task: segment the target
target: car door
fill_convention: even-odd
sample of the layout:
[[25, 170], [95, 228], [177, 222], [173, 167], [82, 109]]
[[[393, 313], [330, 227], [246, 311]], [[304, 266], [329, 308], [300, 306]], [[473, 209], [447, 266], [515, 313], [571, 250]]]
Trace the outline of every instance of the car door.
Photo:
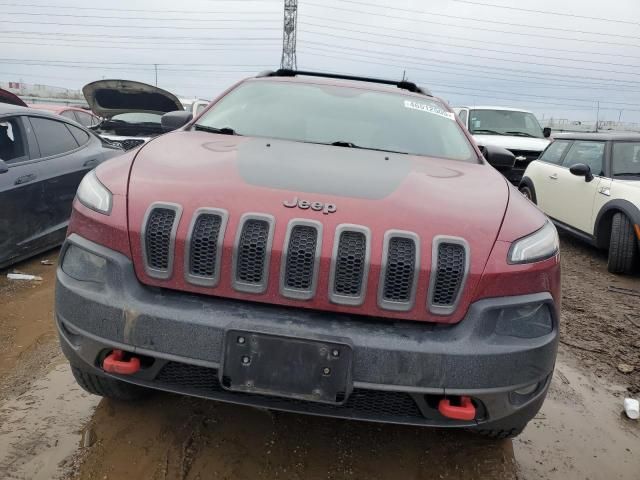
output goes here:
[[56, 244], [63, 240], [70, 215], [72, 203], [79, 183], [85, 174], [100, 163], [102, 156], [101, 150], [92, 145], [94, 138], [89, 133], [78, 127], [62, 120], [58, 120], [48, 117], [29, 116], [29, 119], [36, 137], [41, 155], [41, 160], [40, 164], [44, 195], [47, 201], [46, 213], [41, 216], [41, 222], [47, 226], [45, 233], [52, 244]]
[[[604, 177], [604, 163], [606, 142], [600, 141], [593, 141], [575, 140], [571, 146], [565, 156], [554, 180], [557, 200], [553, 208], [553, 218], [576, 229], [589, 234], [593, 234], [593, 224], [592, 219], [594, 203], [600, 185], [603, 180], [607, 181]], [[585, 177], [573, 175], [570, 171], [570, 167], [579, 163], [585, 164], [590, 167], [593, 179], [586, 181]]]
[[41, 187], [38, 181], [41, 175], [38, 162], [31, 157], [38, 157], [37, 146], [29, 126], [21, 115], [0, 117], [0, 157], [8, 167], [6, 172], [0, 174], [0, 267], [8, 265], [14, 261], [38, 249], [37, 242], [32, 241], [40, 228], [37, 210], [42, 207], [44, 200]]
[[557, 140], [546, 148], [539, 159], [530, 163], [525, 172], [525, 176], [532, 180], [537, 205], [548, 215], [553, 217], [555, 213], [555, 206], [559, 200], [558, 196], [560, 192], [557, 188], [557, 177], [562, 167], [560, 166], [565, 155], [571, 144], [570, 140]]

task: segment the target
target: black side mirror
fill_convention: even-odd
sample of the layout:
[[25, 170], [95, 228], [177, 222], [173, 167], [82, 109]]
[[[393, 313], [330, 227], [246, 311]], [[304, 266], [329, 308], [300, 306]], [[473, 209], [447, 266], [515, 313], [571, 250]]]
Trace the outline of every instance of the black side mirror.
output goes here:
[[550, 127], [547, 127], [543, 128], [543, 134], [544, 138], [550, 138], [551, 136], [551, 129]]
[[488, 163], [501, 173], [505, 174], [511, 171], [515, 163], [515, 157], [513, 153], [508, 150], [501, 147], [489, 145], [479, 147]]
[[191, 112], [183, 111], [179, 110], [179, 111], [168, 112], [161, 117], [161, 124], [163, 131], [168, 132], [175, 130], [182, 127], [188, 123], [193, 119], [193, 115]]
[[10, 170], [9, 169], [5, 161], [1, 159], [0, 160], [0, 174], [6, 173]]
[[571, 166], [570, 169], [570, 173], [577, 176], [581, 176], [585, 177], [585, 182], [591, 182], [594, 177], [589, 166], [585, 164], [579, 163]]

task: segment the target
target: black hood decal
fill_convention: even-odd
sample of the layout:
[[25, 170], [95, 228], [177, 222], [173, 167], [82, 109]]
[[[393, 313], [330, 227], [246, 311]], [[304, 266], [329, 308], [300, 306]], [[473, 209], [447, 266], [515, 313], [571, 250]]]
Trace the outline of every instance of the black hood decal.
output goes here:
[[288, 141], [261, 139], [251, 139], [240, 144], [237, 151], [239, 172], [244, 181], [255, 186], [285, 190], [377, 200], [387, 197], [397, 189], [411, 171], [412, 160], [408, 155]]

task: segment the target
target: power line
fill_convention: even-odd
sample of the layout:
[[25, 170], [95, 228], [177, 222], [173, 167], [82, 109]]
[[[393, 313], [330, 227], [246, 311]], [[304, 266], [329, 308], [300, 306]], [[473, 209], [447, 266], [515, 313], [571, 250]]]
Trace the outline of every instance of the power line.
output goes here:
[[[154, 18], [150, 17], [112, 16], [83, 15], [73, 14], [34, 13], [11, 12], [11, 15], [34, 16], [59, 17], [80, 18], [105, 19], [132, 20], [137, 20], [172, 21], [206, 22], [256, 22], [275, 21], [275, 19], [250, 19], [246, 18], [236, 19], [220, 19], [184, 18]], [[276, 12], [268, 12], [272, 14]]]
[[[0, 44], [13, 44], [22, 45], [45, 46], [55, 46], [75, 48], [106, 49], [123, 49], [122, 44], [127, 44], [127, 42], [108, 42], [111, 43], [118, 43], [114, 45], [106, 45], [84, 44], [80, 45], [72, 43], [55, 43], [49, 42], [45, 43], [39, 42], [27, 42], [17, 39], [13, 41], [7, 40], [0, 40]], [[231, 45], [216, 47], [181, 48], [169, 45], [161, 45], [163, 50], [168, 50], [188, 52], [217, 51], [226, 51], [245, 48], [255, 49], [274, 48], [279, 44], [263, 44], [258, 45]], [[140, 47], [127, 45], [127, 50], [146, 50], [157, 51], [159, 46]]]
[[[633, 47], [640, 48], [640, 45], [616, 42], [611, 42], [603, 40], [594, 40], [570, 38], [558, 36], [531, 33], [532, 26], [527, 26], [528, 33], [492, 29], [478, 26], [469, 27], [468, 25], [462, 25], [443, 22], [439, 22], [393, 15], [386, 13], [367, 12], [367, 11], [341, 7], [336, 6], [332, 6], [331, 9], [341, 11], [358, 14], [359, 15], [365, 14], [373, 16], [382, 17], [386, 19], [393, 19], [402, 20], [410, 22], [416, 22], [422, 25], [429, 24], [466, 29], [472, 28], [477, 31], [483, 31], [515, 35], [529, 37], [534, 37], [559, 40], [568, 41], [575, 41], [583, 43], [588, 43], [602, 45]], [[305, 5], [325, 8], [325, 5], [307, 1]]]
[[281, 30], [281, 27], [253, 27], [231, 26], [227, 27], [213, 26], [202, 27], [192, 26], [179, 26], [171, 25], [155, 26], [147, 25], [143, 26], [139, 25], [125, 25], [103, 24], [66, 23], [52, 22], [18, 21], [14, 20], [3, 20], [3, 23], [20, 24], [50, 25], [59, 26], [92, 27], [118, 28], [153, 29], [166, 29], [189, 30], [258, 30], [262, 31], [267, 30]]
[[[115, 8], [76, 6], [53, 5], [39, 4], [31, 4], [0, 2], [0, 6], [18, 7], [64, 9], [82, 10], [105, 11], [113, 12]], [[161, 13], [199, 14], [222, 14], [229, 13], [229, 10], [218, 10], [214, 11], [210, 10], [194, 10], [190, 9], [176, 10], [137, 9], [127, 9], [118, 7], [117, 10], [121, 12]], [[264, 14], [279, 13], [279, 11], [260, 11], [252, 10], [251, 14]]]
[[513, 10], [549, 15], [578, 18], [600, 21], [607, 22], [635, 25], [640, 25], [640, 23], [616, 19], [612, 19], [599, 17], [594, 17], [582, 15], [574, 14], [531, 9], [485, 3], [466, 0], [451, 0], [455, 2], [471, 4], [479, 6]]
[[[441, 42], [434, 42], [396, 35], [384, 34], [377, 32], [369, 32], [361, 30], [350, 29], [348, 33], [356, 33], [380, 37], [391, 38], [401, 40], [408, 40], [421, 43], [425, 43], [430, 45], [437, 44], [459, 48], [464, 48], [468, 49], [470, 47]], [[527, 57], [544, 58], [555, 60], [580, 62], [633, 68], [639, 68], [639, 65], [605, 62], [594, 60], [570, 59], [562, 57], [553, 57], [545, 55], [541, 55], [526, 53]], [[522, 55], [522, 52], [493, 49], [489, 49], [483, 46], [482, 50], [487, 52], [504, 53], [515, 55]], [[301, 24], [313, 27], [320, 28], [331, 29], [332, 27], [313, 23], [302, 20]], [[473, 57], [479, 57], [477, 54], [463, 54], [441, 50], [430, 49], [430, 51], [435, 51], [443, 53], [449, 53], [455, 55], [461, 55]], [[502, 60], [518, 62], [517, 60], [505, 59], [497, 59]], [[491, 57], [480, 57], [481, 58], [496, 59]], [[536, 64], [531, 62], [527, 61], [522, 63]], [[562, 66], [566, 68], [579, 68], [575, 67]], [[364, 39], [363, 41], [370, 42], [370, 40]], [[357, 38], [352, 37], [353, 39], [358, 40]], [[354, 24], [356, 22], [348, 22]]]
[[191, 37], [179, 36], [181, 37], [169, 36], [127, 35], [94, 34], [86, 33], [43, 32], [37, 32], [21, 30], [6, 30], [0, 32], [0, 34], [23, 34], [45, 36], [59, 36], [82, 37], [97, 37], [98, 39], [111, 38], [129, 38], [141, 40], [165, 40], [169, 41], [196, 40], [208, 41], [213, 40], [225, 40], [230, 42], [249, 41], [275, 40], [280, 41], [280, 37], [249, 37], [245, 36], [241, 37]]
[[[490, 60], [529, 65], [586, 71], [600, 72], [610, 74], [614, 73], [623, 75], [640, 76], [639, 72], [625, 72], [607, 69], [601, 69], [545, 63], [522, 60], [509, 59], [483, 55], [475, 53], [461, 53], [429, 48], [424, 48], [426, 51], [479, 59]], [[307, 30], [306, 33], [351, 40], [358, 40], [362, 42], [396, 47], [405, 48], [407, 44], [394, 44], [386, 42], [382, 42], [371, 39], [360, 39], [349, 36], [342, 35], [324, 32], [315, 32]], [[391, 35], [377, 34], [380, 36], [396, 38], [400, 40], [411, 41], [421, 41], [407, 37], [391, 36]], [[351, 30], [355, 33], [362, 33], [372, 35], [376, 34]], [[305, 25], [316, 26], [307, 22], [300, 22]], [[320, 26], [320, 28], [329, 28]]]
[[[622, 38], [637, 39], [637, 36], [601, 32], [576, 30], [553, 27], [524, 24], [494, 20], [490, 20], [491, 23], [516, 27], [531, 28], [546, 30], [551, 30], [576, 34], [574, 33]], [[440, 13], [427, 12], [414, 9], [401, 8], [394, 5], [392, 8], [394, 10], [408, 12], [414, 14], [418, 14], [432, 16], [449, 18], [475, 22], [486, 23], [488, 21], [472, 17], [466, 17], [458, 15], [451, 15]], [[390, 8], [388, 6], [378, 5], [369, 2], [365, 2], [358, 0], [341, 0], [345, 3], [384, 9]]]
[[[430, 44], [441, 44], [445, 45], [458, 46], [462, 48], [475, 48], [478, 42], [472, 38], [460, 36], [444, 35], [439, 33], [435, 34], [422, 31], [416, 31], [407, 29], [395, 28], [385, 25], [384, 30], [411, 34], [432, 36], [438, 39], [447, 39], [460, 40], [468, 42], [477, 42], [474, 46], [449, 44], [436, 41], [429, 41]], [[580, 50], [554, 48], [545, 46], [544, 51], [555, 51], [564, 53], [588, 55], [592, 56], [597, 55], [611, 57], [619, 57], [640, 60], [640, 56], [628, 55], [608, 52], [606, 53]], [[372, 27], [362, 23], [313, 15], [305, 15], [306, 18], [350, 25]], [[535, 49], [540, 50], [540, 45], [530, 45], [516, 44], [509, 42], [509, 46], [514, 47]], [[482, 42], [484, 51], [484, 45], [489, 44], [505, 46], [505, 42], [488, 41], [483, 39]], [[379, 31], [374, 34], [379, 35]]]
[[[447, 75], [463, 75], [468, 78], [471, 73], [476, 78], [480, 78], [518, 83], [520, 85], [526, 84], [541, 85], [547, 87], [555, 87], [570, 88], [583, 87], [587, 88], [604, 87], [616, 88], [619, 92], [621, 87], [626, 87], [628, 86], [608, 83], [586, 83], [573, 80], [555, 79], [554, 82], [566, 82], [568, 83], [531, 82], [531, 79], [546, 79], [553, 78], [555, 75], [546, 75], [542, 76], [529, 73], [525, 75], [520, 75], [516, 73], [504, 72], [500, 71], [501, 77], [480, 75], [476, 72], [487, 73], [495, 73], [495, 70], [488, 70], [476, 67], [475, 68], [460, 66], [457, 65], [472, 65], [459, 63], [454, 66], [448, 65], [441, 65], [430, 63], [421, 63], [418, 65], [428, 66], [430, 72], [443, 73]], [[353, 52], [360, 57], [387, 60], [389, 58], [382, 58], [379, 56], [389, 57], [395, 60], [399, 57], [408, 59], [411, 63], [409, 65], [414, 66], [416, 59], [422, 59], [414, 55], [410, 55], [373, 51], [370, 49], [364, 49], [353, 47], [347, 47], [308, 40], [303, 43], [304, 47], [308, 45], [329, 47], [331, 49], [326, 49], [315, 47], [319, 50], [329, 53], [336, 53], [336, 49], [345, 50], [349, 52]], [[447, 70], [437, 70], [438, 66]], [[463, 73], [455, 72], [460, 69]], [[378, 56], [371, 56], [372, 52]], [[513, 77], [508, 79], [507, 75]], [[436, 65], [435, 69], [432, 67]]]
[[[592, 100], [560, 97], [555, 97], [540, 95], [531, 95], [514, 92], [515, 95], [524, 96], [532, 96], [538, 98], [560, 100], [564, 101], [565, 100], [589, 102], [593, 102]], [[342, 57], [335, 57], [337, 56], [319, 54], [312, 51], [310, 54], [318, 56], [348, 61], [355, 61], [367, 63], [377, 63], [375, 62], [370, 62]], [[500, 91], [480, 89], [458, 85], [462, 88], [466, 88], [468, 90], [478, 90], [484, 92], [489, 92], [500, 93]], [[424, 81], [430, 85], [449, 87], [450, 85], [439, 84], [429, 80]], [[640, 104], [631, 104], [619, 102], [612, 102], [607, 103], [623, 105], [640, 106]], [[389, 67], [402, 68], [402, 65], [387, 64], [381, 63], [379, 64]], [[548, 102], [541, 102], [533, 100], [526, 100], [533, 103], [550, 103]], [[428, 72], [428, 70], [412, 67], [416, 70], [424, 71]], [[571, 105], [575, 107], [579, 105]]]

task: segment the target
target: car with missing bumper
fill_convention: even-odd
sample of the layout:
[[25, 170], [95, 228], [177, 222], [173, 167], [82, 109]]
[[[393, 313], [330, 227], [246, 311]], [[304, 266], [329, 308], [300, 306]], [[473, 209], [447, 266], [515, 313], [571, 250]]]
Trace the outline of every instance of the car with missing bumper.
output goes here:
[[[263, 408], [370, 421], [471, 429], [496, 438], [517, 435], [542, 407], [556, 359], [560, 300], [560, 272], [557, 231], [547, 218], [490, 166], [447, 104], [413, 83], [282, 70], [249, 78], [230, 88], [195, 122], [189, 112], [166, 113], [163, 126], [176, 129], [100, 167], [83, 181], [57, 271], [55, 316], [62, 348], [80, 385], [90, 392], [117, 399], [134, 399], [155, 389]], [[485, 149], [489, 161], [514, 159], [507, 151]]]
[[521, 192], [544, 211], [558, 227], [598, 248], [608, 251], [608, 270], [613, 273], [631, 274], [637, 269], [640, 258], [640, 134], [630, 133], [568, 133], [557, 135], [554, 142], [544, 151], [539, 160], [531, 163], [525, 172], [519, 187]]

